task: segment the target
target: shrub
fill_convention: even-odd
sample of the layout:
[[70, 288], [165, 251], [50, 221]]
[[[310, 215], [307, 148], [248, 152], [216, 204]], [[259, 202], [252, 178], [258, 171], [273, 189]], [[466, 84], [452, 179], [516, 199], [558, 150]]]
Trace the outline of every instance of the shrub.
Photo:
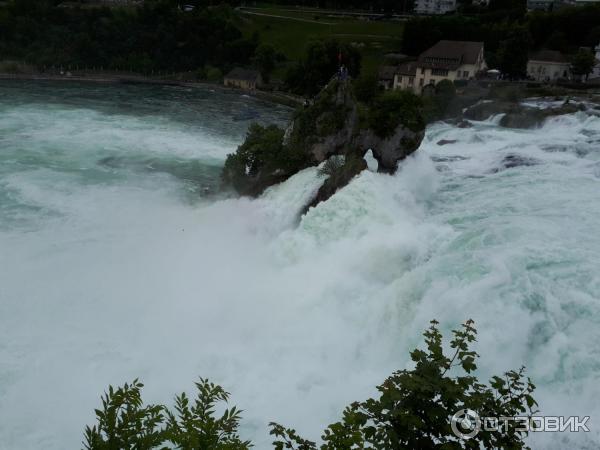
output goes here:
[[421, 113], [422, 102], [420, 98], [410, 92], [398, 90], [386, 92], [375, 99], [368, 113], [367, 125], [380, 137], [385, 138], [392, 134], [398, 125], [402, 125], [415, 132], [418, 132], [424, 129], [425, 123]]
[[379, 91], [378, 80], [377, 75], [373, 73], [366, 73], [368, 74], [363, 74], [359, 77], [353, 82], [353, 91], [355, 96], [357, 100], [362, 102], [367, 103], [371, 102], [377, 95]]
[[97, 425], [86, 427], [84, 435], [84, 449], [89, 450], [144, 450], [174, 448], [185, 450], [201, 449], [228, 450], [249, 450], [250, 441], [241, 441], [238, 434], [240, 411], [235, 408], [225, 409], [220, 417], [215, 416], [215, 406], [220, 403], [227, 403], [230, 395], [219, 386], [201, 378], [196, 384], [198, 394], [192, 406], [185, 392], [175, 398], [175, 414], [162, 405], [154, 405], [144, 406], [141, 397], [142, 384], [137, 379], [115, 390], [111, 385], [102, 398], [102, 409], [96, 409]]
[[[318, 447], [316, 443], [302, 438], [295, 430], [276, 423], [270, 423], [274, 449], [323, 450], [360, 449], [431, 449], [448, 450], [471, 449], [526, 449], [524, 439], [527, 435], [516, 421], [508, 421], [498, 430], [480, 429], [471, 439], [458, 437], [456, 430], [466, 433], [473, 431], [467, 422], [456, 419], [456, 413], [465, 410], [479, 417], [531, 417], [537, 404], [532, 395], [535, 388], [530, 379], [524, 377], [524, 368], [491, 378], [489, 386], [480, 382], [475, 375], [477, 353], [470, 348], [477, 336], [472, 320], [453, 332], [450, 355], [444, 352], [442, 336], [435, 320], [424, 333], [426, 350], [416, 349], [410, 353], [415, 368], [396, 371], [378, 387], [379, 396], [362, 402], [354, 402], [344, 410], [341, 420], [326, 428], [322, 436], [323, 444]], [[144, 406], [140, 395], [142, 384], [136, 380], [117, 389], [111, 387], [102, 397], [102, 409], [96, 410], [97, 425], [86, 427], [84, 445], [87, 450], [143, 450], [173, 448], [185, 450], [248, 450], [251, 446], [250, 441], [242, 441], [238, 434], [241, 412], [234, 407], [217, 416], [215, 411], [217, 404], [228, 402], [229, 396], [221, 387], [201, 378], [196, 385], [198, 394], [192, 406], [185, 393], [176, 397], [175, 414], [162, 405]]]
[[[372, 448], [381, 449], [497, 449], [524, 449], [527, 432], [519, 430], [514, 420], [506, 427], [496, 431], [481, 430], [471, 439], [463, 440], [454, 433], [452, 417], [461, 410], [469, 410], [481, 417], [511, 417], [535, 414], [532, 408], [537, 404], [531, 395], [535, 388], [529, 379], [524, 379], [524, 369], [506, 372], [503, 377], [493, 376], [489, 386], [480, 383], [472, 373], [476, 368], [476, 353], [470, 349], [470, 344], [475, 341], [476, 331], [472, 321], [467, 321], [461, 329], [453, 331], [454, 336], [450, 344], [453, 351], [449, 356], [444, 353], [437, 321], [432, 321], [429, 329], [424, 333], [427, 351], [415, 349], [410, 355], [416, 367], [411, 370], [400, 370], [391, 375], [379, 388], [379, 398], [353, 403], [345, 409], [342, 420], [329, 426], [323, 433], [321, 450], [356, 449]], [[271, 422], [271, 434], [275, 437], [274, 446], [277, 450], [289, 449], [314, 450], [318, 448], [315, 443], [302, 438], [293, 430]], [[467, 434], [470, 430], [463, 421], [454, 421], [454, 426]], [[462, 369], [463, 375], [450, 375]]]
[[239, 193], [245, 195], [258, 195], [267, 187], [273, 183], [273, 179], [281, 180], [303, 168], [309, 163], [306, 153], [294, 150], [294, 146], [283, 146], [284, 130], [274, 125], [264, 127], [257, 124], [252, 124], [247, 133], [244, 143], [240, 145], [235, 153], [228, 155], [223, 171], [222, 178], [225, 185], [230, 185]]

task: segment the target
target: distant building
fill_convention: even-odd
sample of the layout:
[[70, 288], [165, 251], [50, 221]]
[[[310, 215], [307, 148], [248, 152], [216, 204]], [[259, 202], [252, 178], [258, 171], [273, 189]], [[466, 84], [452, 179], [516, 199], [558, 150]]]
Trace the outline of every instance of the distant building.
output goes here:
[[418, 14], [431, 15], [436, 15], [445, 14], [456, 10], [456, 0], [416, 0], [414, 12]]
[[555, 11], [565, 7], [574, 5], [575, 0], [527, 0], [527, 9], [530, 11], [538, 10], [543, 11]]
[[260, 74], [258, 71], [240, 68], [235, 68], [227, 74], [224, 78], [224, 85], [228, 87], [234, 87], [242, 89], [250, 90], [254, 90], [262, 84], [262, 79]]
[[392, 88], [394, 83], [394, 78], [396, 71], [396, 66], [381, 66], [378, 72], [378, 85], [383, 88], [387, 90]]
[[527, 65], [527, 75], [537, 81], [544, 82], [552, 82], [562, 78], [568, 78], [570, 75], [570, 63], [564, 55], [558, 51], [548, 50], [542, 50], [530, 55]]
[[415, 82], [415, 78], [417, 70], [417, 61], [411, 61], [402, 64], [397, 67], [393, 86], [394, 89], [413, 90], [414, 92]]
[[[479, 73], [483, 71], [487, 68], [484, 57], [484, 42], [456, 41], [442, 40], [421, 54], [416, 63], [416, 70], [413, 89], [414, 93], [421, 93], [426, 85], [434, 85], [443, 80], [455, 81], [456, 80], [468, 80], [472, 79]], [[410, 74], [408, 81], [410, 84]]]
[[536, 10], [545, 11], [549, 11], [553, 9], [554, 0], [527, 0], [527, 9], [530, 11]]
[[571, 4], [577, 6], [583, 6], [587, 5], [598, 4], [600, 1], [600, 0], [569, 0], [569, 4]]
[[442, 40], [421, 54], [417, 61], [404, 62], [395, 67], [394, 80], [392, 87], [396, 89], [410, 90], [417, 94], [421, 94], [426, 89], [432, 88], [439, 82], [443, 80], [455, 81], [460, 80], [472, 80], [479, 74], [487, 69], [484, 57], [484, 42]]

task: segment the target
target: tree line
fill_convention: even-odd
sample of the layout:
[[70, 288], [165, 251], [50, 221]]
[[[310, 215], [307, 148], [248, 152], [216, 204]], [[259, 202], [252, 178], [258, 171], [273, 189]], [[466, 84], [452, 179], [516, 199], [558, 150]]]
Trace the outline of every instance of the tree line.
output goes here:
[[0, 59], [18, 59], [43, 67], [77, 66], [100, 67], [111, 70], [129, 70], [145, 73], [158, 70], [182, 71], [199, 69], [208, 65], [226, 69], [234, 65], [248, 64], [253, 56], [258, 43], [256, 37], [245, 38], [233, 22], [233, 10], [226, 4], [211, 8], [199, 8], [185, 13], [178, 8], [177, 2], [166, 0], [148, 0], [138, 7], [126, 7], [118, 8], [77, 6], [63, 7], [50, 0], [15, 0], [0, 8]]
[[[485, 43], [486, 61], [490, 67], [499, 69], [510, 76], [516, 78], [524, 77], [529, 52], [544, 48], [555, 50], [568, 54], [578, 54], [581, 47], [593, 48], [600, 43], [600, 5], [592, 5], [568, 7], [555, 11], [538, 11], [527, 13], [525, 9], [525, 3], [512, 0], [492, 0], [489, 7], [477, 14], [468, 15], [464, 14], [436, 17], [414, 18], [406, 22], [402, 42], [402, 51], [409, 55], [416, 56], [442, 39], [457, 40], [480, 41]], [[583, 58], [590, 59], [589, 51]]]

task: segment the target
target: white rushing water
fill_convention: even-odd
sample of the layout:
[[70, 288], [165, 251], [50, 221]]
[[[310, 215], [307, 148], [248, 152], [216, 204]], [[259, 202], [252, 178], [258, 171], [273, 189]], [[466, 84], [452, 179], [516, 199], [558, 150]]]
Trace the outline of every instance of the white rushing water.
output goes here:
[[[524, 364], [537, 386], [536, 397], [544, 414], [591, 415], [590, 434], [536, 434], [531, 441], [535, 449], [597, 448], [600, 443], [600, 347], [600, 195], [600, 118], [581, 113], [554, 118], [537, 130], [502, 130], [491, 119], [464, 130], [443, 123], [431, 126], [419, 151], [404, 162], [395, 177], [365, 171], [338, 193], [297, 222], [297, 214], [321, 183], [315, 169], [308, 169], [255, 200], [203, 197], [199, 194], [216, 187], [219, 165], [241, 140], [249, 120], [284, 120], [289, 114], [232, 94], [169, 91], [165, 88], [71, 87], [3, 84], [0, 93], [0, 449], [79, 449], [84, 426], [93, 422], [93, 412], [105, 387], [141, 377], [146, 401], [170, 403], [174, 393], [191, 389], [198, 376], [208, 377], [230, 390], [233, 402], [244, 410], [244, 437], [253, 438], [258, 448], [268, 448], [267, 422], [274, 420], [293, 427], [308, 438], [317, 439], [324, 426], [338, 418], [345, 404], [375, 394], [375, 386], [394, 370], [408, 366], [410, 350], [421, 343], [421, 331], [436, 317], [445, 333], [472, 317], [479, 330], [480, 376], [484, 378]], [[443, 138], [457, 142], [442, 146], [435, 144]]]

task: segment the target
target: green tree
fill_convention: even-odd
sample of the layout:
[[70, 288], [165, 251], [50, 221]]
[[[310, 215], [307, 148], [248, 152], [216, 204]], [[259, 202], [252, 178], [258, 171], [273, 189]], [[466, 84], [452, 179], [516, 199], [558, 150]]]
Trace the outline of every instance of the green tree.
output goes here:
[[354, 78], [360, 73], [361, 61], [361, 56], [358, 50], [354, 47], [345, 43], [341, 43], [336, 40], [326, 40], [324, 41], [314, 41], [309, 43], [306, 49], [304, 58], [289, 70], [286, 76], [286, 83], [291, 90], [299, 94], [310, 96], [314, 96], [326, 85], [329, 80], [337, 74], [341, 64], [347, 68], [349, 76]]
[[256, 66], [261, 74], [262, 78], [265, 83], [269, 83], [271, 74], [275, 67], [276, 63], [276, 59], [277, 53], [273, 46], [266, 44], [260, 44], [256, 49], [254, 59]]
[[283, 180], [299, 170], [306, 167], [308, 163], [306, 153], [299, 151], [295, 151], [293, 147], [283, 145], [284, 130], [274, 125], [264, 127], [253, 123], [249, 128], [244, 143], [238, 147], [235, 153], [228, 155], [222, 173], [222, 180], [225, 185], [233, 187], [239, 194], [255, 196], [260, 194], [266, 187]]
[[251, 446], [249, 441], [242, 441], [238, 434], [241, 411], [234, 407], [225, 410], [220, 416], [216, 416], [215, 410], [218, 403], [228, 403], [229, 394], [219, 386], [201, 378], [196, 384], [198, 394], [192, 406], [185, 392], [175, 397], [175, 412], [171, 412], [164, 405], [152, 405], [144, 406], [141, 396], [142, 383], [136, 380], [116, 389], [111, 386], [102, 397], [102, 409], [96, 409], [97, 425], [87, 426], [84, 433], [84, 450], [147, 450], [176, 448], [182, 450], [249, 450]]
[[353, 83], [353, 89], [356, 99], [362, 102], [369, 103], [376, 97], [379, 92], [378, 79], [377, 74], [373, 73], [366, 73], [360, 75]]
[[233, 407], [224, 411], [220, 417], [215, 417], [215, 406], [220, 402], [228, 403], [229, 395], [222, 387], [210, 382], [205, 378], [196, 383], [198, 394], [192, 406], [185, 392], [175, 398], [175, 413], [166, 410], [167, 420], [166, 436], [168, 440], [174, 444], [178, 449], [185, 450], [207, 449], [245, 450], [250, 448], [250, 442], [241, 440], [238, 434], [241, 411]]
[[[473, 321], [469, 320], [453, 333], [449, 352], [445, 351], [442, 335], [435, 319], [424, 333], [426, 348], [411, 351], [414, 368], [396, 371], [378, 387], [379, 397], [351, 404], [344, 411], [341, 419], [324, 430], [321, 445], [301, 437], [295, 430], [276, 423], [270, 423], [274, 449], [282, 450], [400, 449], [472, 450], [487, 449], [519, 450], [528, 448], [524, 442], [527, 432], [515, 421], [508, 421], [502, 427], [493, 430], [476, 425], [479, 417], [531, 417], [537, 404], [532, 395], [535, 388], [530, 379], [525, 377], [523, 368], [492, 377], [488, 384], [481, 383], [474, 374], [478, 354], [471, 348], [477, 337]], [[111, 387], [102, 397], [102, 408], [96, 410], [97, 424], [86, 428], [84, 446], [88, 450], [146, 450], [174, 448], [184, 450], [249, 450], [252, 444], [248, 441], [242, 441], [239, 436], [240, 411], [234, 407], [216, 415], [218, 404], [229, 402], [229, 394], [220, 387], [202, 378], [196, 385], [199, 394], [192, 403], [184, 393], [176, 397], [174, 413], [162, 405], [143, 405], [141, 394], [142, 384], [137, 380], [116, 389]], [[341, 168], [337, 161], [323, 170], [331, 177]]]
[[502, 44], [498, 52], [499, 67], [502, 73], [512, 79], [518, 79], [525, 78], [527, 74], [527, 65], [529, 49], [531, 44], [531, 35], [526, 27], [517, 25], [509, 32], [508, 37]]
[[593, 53], [589, 50], [585, 49], [580, 49], [574, 56], [572, 60], [571, 67], [573, 74], [577, 75], [587, 80], [589, 73], [591, 73], [595, 64], [595, 57]]
[[329, 426], [322, 435], [323, 444], [319, 447], [313, 442], [301, 438], [294, 430], [275, 423], [271, 423], [271, 433], [275, 438], [274, 445], [277, 450], [289, 449], [310, 450], [367, 449], [432, 449], [447, 450], [470, 449], [526, 449], [524, 439], [528, 433], [520, 430], [514, 422], [499, 430], [489, 431], [482, 428], [472, 439], [463, 439], [455, 434], [454, 428], [466, 434], [472, 430], [465, 421], [452, 419], [457, 412], [465, 410], [480, 417], [509, 417], [535, 414], [533, 408], [537, 405], [532, 396], [535, 387], [528, 378], [524, 378], [524, 369], [508, 372], [501, 376], [493, 376], [488, 386], [479, 382], [475, 375], [477, 353], [470, 348], [477, 335], [472, 321], [467, 321], [461, 329], [453, 331], [454, 336], [450, 343], [453, 352], [448, 355], [444, 352], [441, 334], [436, 321], [432, 321], [430, 328], [424, 333], [427, 350], [413, 350], [411, 357], [415, 365], [414, 369], [397, 371], [378, 388], [380, 394], [378, 398], [354, 403], [346, 408], [340, 421]]
[[87, 426], [84, 433], [85, 439], [84, 446], [85, 450], [148, 450], [157, 448], [165, 441], [165, 433], [162, 425], [164, 421], [164, 406], [154, 405], [143, 406], [141, 395], [142, 383], [136, 379], [130, 384], [126, 383], [123, 387], [114, 389], [111, 385], [101, 398], [102, 409], [95, 409], [97, 424], [91, 427]]

